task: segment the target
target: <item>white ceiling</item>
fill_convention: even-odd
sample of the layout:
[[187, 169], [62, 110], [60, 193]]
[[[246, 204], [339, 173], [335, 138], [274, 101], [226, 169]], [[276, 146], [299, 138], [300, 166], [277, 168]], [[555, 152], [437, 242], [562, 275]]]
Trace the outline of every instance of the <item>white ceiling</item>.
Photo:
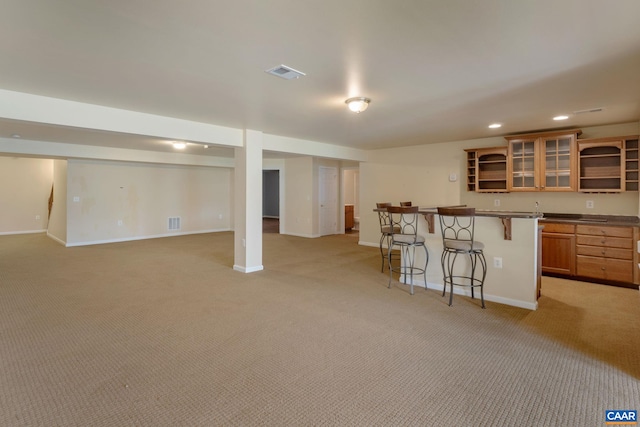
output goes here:
[[[459, 140], [562, 127], [582, 127], [640, 120], [640, 0], [483, 0], [320, 0], [195, 0], [180, 2], [172, 0], [121, 0], [99, 1], [75, 0], [4, 0], [0, 17], [0, 89], [22, 92], [232, 127], [261, 130], [266, 133], [366, 149]], [[15, 134], [31, 139], [158, 150], [172, 149], [156, 139], [32, 124], [0, 119], [0, 137]], [[263, 71], [282, 63], [308, 74], [304, 78], [286, 81]], [[370, 109], [361, 114], [350, 113], [343, 101], [352, 96], [371, 97]], [[563, 112], [571, 115], [567, 122], [553, 122], [550, 118]], [[572, 115], [573, 111], [602, 107], [603, 112]], [[498, 131], [486, 128], [493, 121], [505, 124]]]

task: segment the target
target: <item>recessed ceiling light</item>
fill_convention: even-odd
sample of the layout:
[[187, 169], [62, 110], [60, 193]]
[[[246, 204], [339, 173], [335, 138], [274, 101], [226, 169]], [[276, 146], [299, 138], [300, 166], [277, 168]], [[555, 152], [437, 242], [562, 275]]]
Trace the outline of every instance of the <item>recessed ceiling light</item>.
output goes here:
[[186, 143], [182, 142], [174, 142], [173, 145], [174, 148], [177, 149], [182, 149], [186, 148]]
[[210, 147], [208, 145], [204, 145], [203, 147], [204, 149], [208, 149]]
[[553, 117], [553, 120], [558, 121], [565, 120], [569, 118], [569, 116], [565, 115], [560, 115]]
[[488, 127], [492, 129], [500, 128], [503, 125], [499, 123], [494, 123], [488, 126]]
[[12, 134], [11, 137], [14, 138], [21, 138], [21, 135], [17, 134]]

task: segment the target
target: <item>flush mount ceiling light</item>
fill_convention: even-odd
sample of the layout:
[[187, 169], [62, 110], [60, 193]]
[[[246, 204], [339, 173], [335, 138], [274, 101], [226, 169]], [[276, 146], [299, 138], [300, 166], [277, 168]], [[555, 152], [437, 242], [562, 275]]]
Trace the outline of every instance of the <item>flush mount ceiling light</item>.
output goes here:
[[553, 120], [557, 121], [566, 120], [570, 117], [567, 115], [559, 115], [554, 117], [553, 116]]
[[501, 127], [503, 125], [499, 123], [493, 123], [494, 124], [490, 124], [488, 127], [492, 129], [496, 129]]
[[174, 142], [173, 145], [174, 148], [177, 149], [185, 149], [186, 147], [186, 143], [182, 142]]
[[353, 97], [346, 100], [345, 102], [348, 106], [350, 110], [356, 113], [360, 113], [365, 111], [368, 107], [368, 106], [371, 101], [371, 99], [364, 97]]

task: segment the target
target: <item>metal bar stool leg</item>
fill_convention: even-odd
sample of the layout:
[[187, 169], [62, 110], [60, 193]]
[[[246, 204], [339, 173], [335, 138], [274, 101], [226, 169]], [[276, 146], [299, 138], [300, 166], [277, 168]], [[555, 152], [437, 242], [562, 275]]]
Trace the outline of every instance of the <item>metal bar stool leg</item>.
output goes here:
[[481, 264], [483, 269], [483, 273], [482, 278], [480, 289], [481, 293], [481, 299], [482, 307], [484, 310], [485, 306], [483, 294], [484, 282], [486, 277], [487, 267], [486, 260], [482, 251], [477, 255], [479, 255]]

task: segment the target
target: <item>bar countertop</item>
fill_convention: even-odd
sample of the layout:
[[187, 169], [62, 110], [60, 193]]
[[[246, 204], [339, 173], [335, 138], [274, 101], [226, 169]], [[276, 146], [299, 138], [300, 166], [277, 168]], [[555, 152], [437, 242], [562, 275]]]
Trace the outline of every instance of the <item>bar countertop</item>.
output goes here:
[[[488, 217], [511, 218], [544, 218], [542, 213], [529, 212], [515, 211], [485, 210], [481, 209], [476, 209], [475, 214], [480, 217]], [[419, 214], [437, 214], [437, 207], [419, 207]]]

